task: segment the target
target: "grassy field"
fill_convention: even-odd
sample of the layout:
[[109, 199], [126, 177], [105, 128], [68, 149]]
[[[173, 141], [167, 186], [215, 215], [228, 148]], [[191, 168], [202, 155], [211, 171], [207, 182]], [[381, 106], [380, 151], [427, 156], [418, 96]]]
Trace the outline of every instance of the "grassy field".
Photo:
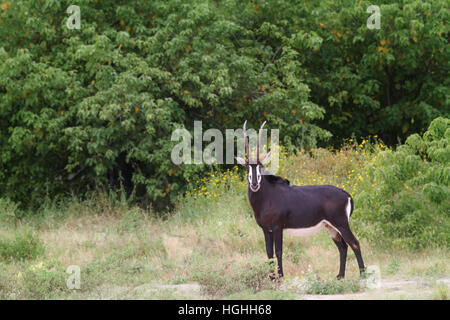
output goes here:
[[[432, 246], [417, 251], [397, 248], [381, 248], [360, 235], [359, 228], [371, 227], [358, 223], [351, 223], [355, 235], [360, 238], [363, 257], [367, 266], [377, 266], [381, 273], [381, 289], [369, 289], [360, 278], [355, 257], [349, 249], [346, 277], [344, 281], [334, 280], [339, 268], [339, 254], [328, 233], [324, 231], [312, 237], [300, 238], [284, 235], [284, 264], [285, 280], [278, 282], [269, 281], [270, 266], [267, 262], [262, 232], [254, 220], [246, 195], [246, 184], [240, 168], [235, 167], [223, 173], [211, 172], [207, 178], [195, 182], [173, 211], [160, 216], [130, 205], [124, 200], [98, 192], [89, 199], [81, 201], [74, 197], [61, 204], [47, 204], [38, 213], [17, 219], [15, 207], [4, 200], [0, 208], [0, 298], [5, 299], [253, 299], [300, 299], [325, 297], [347, 299], [449, 299], [450, 257], [448, 248]], [[368, 147], [363, 145], [349, 146], [335, 152], [319, 149], [313, 150], [311, 154], [300, 153], [294, 156], [281, 151], [279, 175], [289, 178], [294, 184], [335, 184], [354, 194], [367, 183], [364, 164], [373, 160], [377, 153], [388, 148], [379, 144]], [[68, 289], [66, 283], [70, 275], [65, 270], [72, 265], [80, 267], [80, 289]]]

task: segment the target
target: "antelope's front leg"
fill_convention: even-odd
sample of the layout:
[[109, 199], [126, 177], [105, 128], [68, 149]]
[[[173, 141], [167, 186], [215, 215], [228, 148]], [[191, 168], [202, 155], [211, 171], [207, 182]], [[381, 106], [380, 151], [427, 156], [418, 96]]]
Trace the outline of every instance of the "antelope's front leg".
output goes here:
[[279, 277], [283, 277], [282, 258], [282, 247], [283, 233], [283, 229], [280, 227], [276, 227], [274, 228], [273, 229], [273, 235], [275, 246], [275, 254], [277, 259], [278, 265], [278, 271]]
[[[265, 229], [263, 228], [264, 235], [266, 248], [266, 252], [269, 260], [269, 264], [272, 271], [273, 269], [274, 262], [273, 259], [273, 255], [274, 251], [273, 249], [274, 245], [273, 238], [273, 233], [267, 229]], [[274, 273], [271, 271], [269, 275], [269, 277], [272, 281], [273, 280], [276, 278]]]
[[263, 229], [265, 239], [266, 251], [268, 258], [269, 259], [273, 259], [273, 252], [274, 254], [273, 248], [274, 244], [273, 239], [273, 233], [267, 230], [268, 229]]

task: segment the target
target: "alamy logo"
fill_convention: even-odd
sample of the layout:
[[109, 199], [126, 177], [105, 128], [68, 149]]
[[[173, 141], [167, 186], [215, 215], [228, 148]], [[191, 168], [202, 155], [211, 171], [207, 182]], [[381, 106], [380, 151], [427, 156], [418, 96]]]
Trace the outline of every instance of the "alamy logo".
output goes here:
[[81, 27], [81, 18], [80, 7], [76, 5], [70, 5], [67, 9], [66, 13], [71, 14], [67, 20], [66, 25], [68, 29], [80, 29]]
[[[171, 161], [176, 165], [185, 164], [235, 164], [235, 155], [244, 159], [245, 147], [243, 129], [225, 129], [225, 140], [221, 130], [214, 128], [208, 129], [203, 132], [202, 121], [194, 121], [194, 128], [193, 137], [187, 129], [177, 129], [172, 133], [171, 140], [178, 142], [171, 151]], [[270, 130], [270, 148], [268, 142], [268, 130], [263, 129], [261, 136], [261, 150], [267, 152], [272, 149], [270, 165], [266, 166], [271, 174], [275, 174], [278, 169], [279, 155], [278, 151], [279, 137], [279, 129], [274, 129]], [[253, 129], [248, 129], [250, 150], [255, 150], [258, 137], [258, 133]], [[235, 141], [237, 139], [237, 151], [235, 154]], [[203, 149], [203, 142], [209, 143]], [[256, 157], [251, 158], [256, 159]]]
[[368, 7], [366, 11], [368, 13], [372, 13], [372, 14], [367, 20], [366, 24], [368, 29], [372, 29], [370, 30], [376, 29], [380, 29], [381, 25], [381, 18], [380, 7], [376, 5], [372, 5]]
[[381, 274], [379, 266], [375, 265], [370, 265], [372, 266], [368, 266], [366, 272], [367, 276], [366, 283], [367, 288], [372, 289], [379, 289], [381, 286]]
[[71, 290], [76, 289], [80, 289], [81, 287], [81, 276], [80, 267], [76, 265], [72, 265], [67, 268], [66, 273], [70, 275], [69, 276], [66, 281], [66, 284], [67, 288]]

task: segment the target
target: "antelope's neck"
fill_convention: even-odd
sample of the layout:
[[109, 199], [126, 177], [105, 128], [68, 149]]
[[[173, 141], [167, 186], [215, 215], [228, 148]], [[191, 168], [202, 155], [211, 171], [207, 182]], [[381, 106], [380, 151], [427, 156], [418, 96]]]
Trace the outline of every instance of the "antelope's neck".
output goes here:
[[265, 186], [261, 185], [259, 190], [256, 192], [251, 191], [250, 187], [248, 187], [248, 193], [249, 201], [251, 205], [255, 215], [258, 215], [266, 200], [264, 196], [265, 188], [266, 190]]

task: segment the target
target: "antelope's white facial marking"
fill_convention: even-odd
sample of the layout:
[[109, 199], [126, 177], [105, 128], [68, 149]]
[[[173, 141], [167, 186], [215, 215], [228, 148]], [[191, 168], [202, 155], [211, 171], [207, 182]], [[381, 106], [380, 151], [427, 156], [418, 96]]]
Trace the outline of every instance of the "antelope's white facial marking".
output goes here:
[[[261, 167], [259, 164], [255, 166], [250, 165], [249, 167], [248, 176], [249, 185], [252, 192], [256, 192], [260, 189], [261, 177]], [[255, 187], [254, 180], [253, 180], [255, 176], [256, 180], [256, 185]]]

